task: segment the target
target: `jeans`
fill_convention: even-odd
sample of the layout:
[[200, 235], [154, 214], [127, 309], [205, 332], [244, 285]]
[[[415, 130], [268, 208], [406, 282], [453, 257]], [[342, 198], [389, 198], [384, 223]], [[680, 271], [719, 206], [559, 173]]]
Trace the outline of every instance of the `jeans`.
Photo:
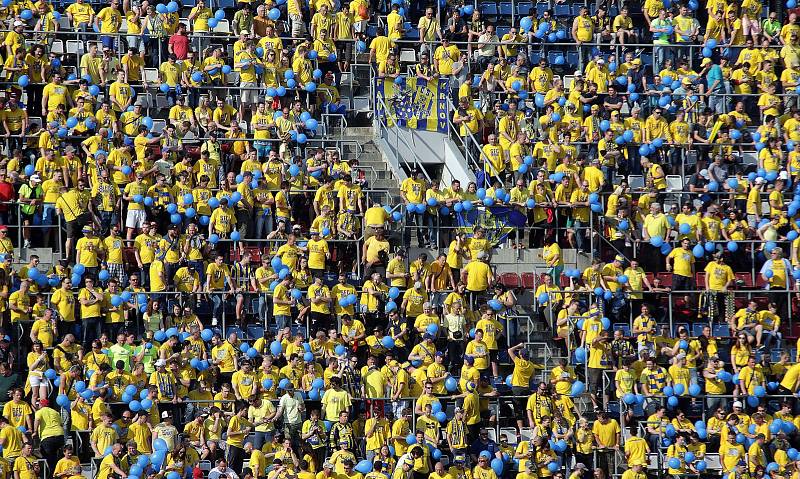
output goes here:
[[615, 167], [609, 166], [602, 166], [601, 169], [603, 173], [605, 179], [606, 185], [603, 189], [609, 189], [614, 184], [615, 174]]
[[140, 53], [143, 45], [142, 37], [139, 35], [127, 35], [126, 40], [128, 48], [132, 47], [137, 49]]
[[725, 99], [722, 95], [720, 95], [716, 94], [711, 94], [708, 98], [708, 105], [711, 110], [715, 113], [719, 114], [723, 114], [726, 108]]
[[101, 222], [100, 226], [101, 234], [103, 237], [107, 236], [111, 226], [117, 223], [116, 211], [101, 211], [99, 215]]
[[279, 331], [288, 326], [291, 324], [291, 316], [287, 315], [277, 315], [274, 317], [277, 328]]
[[100, 338], [103, 322], [102, 317], [94, 317], [90, 318], [83, 318], [83, 342], [84, 348], [89, 348], [92, 342], [96, 339]]
[[439, 223], [438, 214], [431, 214], [427, 212], [424, 215], [425, 220], [425, 224], [427, 228], [429, 236], [429, 241], [433, 248], [439, 248]]
[[221, 311], [224, 307], [223, 297], [221, 292], [211, 292], [209, 296], [212, 303], [212, 319], [219, 319], [221, 316]]
[[267, 296], [265, 293], [260, 293], [258, 299], [258, 317], [261, 325], [266, 325], [267, 317], [267, 311], [268, 307]]
[[420, 247], [423, 247], [427, 241], [424, 231], [422, 227], [423, 221], [422, 215], [406, 211], [406, 223], [407, 225], [403, 233], [403, 244], [410, 247], [411, 239], [411, 230], [408, 226], [412, 224], [415, 225], [417, 240]]
[[653, 69], [654, 75], [658, 75], [662, 68], [666, 60], [672, 58], [672, 53], [670, 48], [666, 46], [659, 46], [653, 45]]
[[584, 223], [579, 220], [574, 220], [573, 226], [575, 233], [575, 238], [576, 246], [579, 251], [584, 250], [583, 246], [584, 240], [584, 235], [585, 231], [584, 228], [586, 228], [590, 225]]
[[257, 431], [254, 433], [253, 446], [260, 450], [263, 445], [266, 441], [272, 441], [273, 436], [273, 432], [261, 432]]

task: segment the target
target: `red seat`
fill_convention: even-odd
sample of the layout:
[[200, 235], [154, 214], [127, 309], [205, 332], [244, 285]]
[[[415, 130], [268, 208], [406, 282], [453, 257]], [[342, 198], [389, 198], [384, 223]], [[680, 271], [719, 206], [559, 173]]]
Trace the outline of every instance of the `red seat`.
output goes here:
[[652, 285], [653, 281], [654, 281], [655, 275], [654, 274], [650, 272], [646, 272], [645, 275], [648, 282]]
[[521, 273], [521, 280], [522, 288], [526, 289], [535, 290], [536, 286], [536, 277], [534, 273], [527, 272], [529, 273]]
[[244, 248], [245, 252], [249, 253], [251, 258], [251, 262], [256, 264], [260, 264], [261, 260], [261, 251], [259, 247], [255, 246], [249, 246]]
[[759, 308], [759, 310], [763, 309], [767, 309], [768, 306], [770, 301], [768, 297], [764, 296], [757, 296], [752, 298], [753, 301], [755, 301]]
[[661, 281], [661, 285], [664, 287], [671, 287], [672, 285], [672, 274], [667, 272], [661, 272], [656, 275], [656, 277]]
[[519, 288], [521, 284], [520, 279], [517, 273], [511, 272], [502, 273], [500, 277], [500, 283], [507, 288]]
[[734, 299], [734, 303], [736, 310], [746, 308], [749, 301], [747, 298], [739, 297], [735, 297]]
[[759, 289], [763, 288], [764, 287], [768, 284], [768, 281], [764, 279], [762, 275], [758, 273], [756, 273], [755, 278], [755, 287]]
[[753, 281], [752, 276], [750, 272], [738, 272], [740, 273], [735, 273], [735, 277], [737, 281], [743, 281], [743, 287], [748, 289], [752, 289], [754, 284]]
[[695, 276], [695, 283], [698, 288], [705, 288], [705, 283], [706, 273], [704, 272], [697, 272]]
[[570, 286], [570, 281], [569, 277], [564, 274], [563, 273], [560, 277], [560, 283], [559, 281], [560, 286], [562, 289]]

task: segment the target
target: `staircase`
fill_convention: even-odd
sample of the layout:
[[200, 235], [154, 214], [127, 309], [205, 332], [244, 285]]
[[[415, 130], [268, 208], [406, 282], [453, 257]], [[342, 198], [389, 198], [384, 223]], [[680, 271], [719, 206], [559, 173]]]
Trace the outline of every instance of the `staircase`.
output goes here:
[[343, 142], [341, 148], [342, 159], [349, 161], [354, 170], [363, 170], [370, 190], [386, 191], [387, 195], [374, 195], [372, 199], [380, 199], [381, 203], [393, 206], [401, 202], [399, 187], [403, 179], [398, 177], [392, 172], [374, 141], [374, 131], [372, 127], [347, 127], [340, 138]]

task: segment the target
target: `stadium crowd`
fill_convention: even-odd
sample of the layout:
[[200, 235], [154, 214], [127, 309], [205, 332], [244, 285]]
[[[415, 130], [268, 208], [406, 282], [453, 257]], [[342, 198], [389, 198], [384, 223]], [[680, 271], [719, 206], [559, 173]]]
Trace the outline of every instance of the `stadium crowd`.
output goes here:
[[[509, 16], [486, 13], [494, 4], [468, 5], [354, 1], [176, 2], [47, 3], [3, 0], [5, 92], [1, 110], [6, 150], [0, 162], [0, 310], [4, 335], [0, 339], [0, 478], [395, 479], [575, 479], [721, 473], [732, 479], [799, 475], [800, 364], [790, 341], [800, 336], [793, 323], [800, 272], [800, 199], [793, 199], [800, 169], [800, 116], [796, 96], [800, 73], [796, 1], [765, 7], [758, 0], [610, 5], [601, 1], [592, 9], [558, 3]], [[454, 124], [477, 178], [444, 184], [413, 168], [400, 186], [401, 205], [371, 189], [367, 175], [325, 136], [330, 116], [355, 120], [339, 90], [356, 64], [371, 64], [376, 81], [450, 79]], [[491, 260], [499, 248], [538, 249], [547, 268], [516, 279], [500, 273]], [[529, 314], [550, 328], [562, 352], [537, 364], [524, 338]], [[581, 270], [565, 264], [563, 248], [575, 249], [589, 265]], [[30, 248], [51, 248], [58, 256], [46, 267]], [[409, 257], [415, 229], [417, 245], [434, 251]], [[416, 59], [400, 66], [404, 48]]]

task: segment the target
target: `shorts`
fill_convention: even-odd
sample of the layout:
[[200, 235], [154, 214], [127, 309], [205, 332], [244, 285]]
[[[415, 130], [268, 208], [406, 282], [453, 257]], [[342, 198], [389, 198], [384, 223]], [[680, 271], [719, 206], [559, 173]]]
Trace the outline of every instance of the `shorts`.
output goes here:
[[130, 208], [127, 212], [126, 222], [125, 225], [127, 228], [142, 229], [146, 221], [146, 212], [143, 210], [130, 210]]
[[29, 376], [29, 382], [31, 387], [33, 388], [37, 387], [46, 382], [41, 375], [39, 375], [31, 373]]
[[588, 392], [592, 394], [596, 394], [602, 387], [602, 377], [604, 370], [596, 368], [587, 368]]
[[247, 105], [253, 105], [258, 103], [259, 90], [257, 88], [257, 83], [253, 82], [241, 82], [240, 87], [242, 88], [241, 93], [241, 103]]
[[76, 218], [75, 220], [66, 222], [66, 234], [67, 238], [75, 238], [81, 234], [82, 226], [80, 219]]
[[761, 33], [761, 26], [758, 19], [751, 19], [745, 15], [742, 20], [742, 26], [743, 34], [745, 37], [749, 35], [756, 35]]
[[493, 363], [497, 363], [498, 361], [498, 350], [494, 350], [490, 349], [489, 352], [489, 356], [490, 364]]

